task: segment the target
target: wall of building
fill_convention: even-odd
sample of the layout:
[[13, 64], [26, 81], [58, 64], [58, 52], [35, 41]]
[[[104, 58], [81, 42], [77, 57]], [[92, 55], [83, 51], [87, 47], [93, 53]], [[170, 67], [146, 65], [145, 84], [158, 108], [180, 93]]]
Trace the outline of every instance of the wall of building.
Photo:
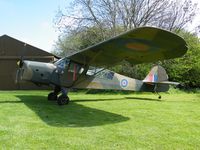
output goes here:
[[24, 59], [25, 60], [29, 60], [45, 62], [49, 62], [53, 61], [58, 58], [52, 54], [28, 44], [26, 44], [25, 48], [24, 45], [25, 43], [13, 38], [6, 35], [4, 35], [0, 37], [0, 90], [13, 90], [24, 89], [28, 90], [43, 89], [49, 89], [49, 87], [45, 86], [39, 87], [32, 83], [26, 82], [21, 82], [17, 84], [15, 82], [17, 67], [18, 69], [17, 63], [21, 58], [22, 54]]

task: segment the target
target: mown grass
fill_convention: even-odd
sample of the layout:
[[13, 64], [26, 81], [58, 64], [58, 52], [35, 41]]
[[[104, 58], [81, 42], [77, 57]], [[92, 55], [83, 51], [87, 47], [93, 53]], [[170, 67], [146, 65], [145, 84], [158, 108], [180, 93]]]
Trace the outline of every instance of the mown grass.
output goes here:
[[200, 94], [188, 94], [184, 93], [176, 94], [162, 94], [163, 99], [158, 101], [157, 96], [150, 94], [130, 94], [126, 95], [98, 94], [70, 93], [71, 101], [69, 105], [65, 106], [59, 106], [54, 102], [50, 102], [46, 100], [47, 91], [16, 91], [11, 92], [0, 92], [0, 149], [78, 149], [139, 149], [196, 149], [200, 148]]

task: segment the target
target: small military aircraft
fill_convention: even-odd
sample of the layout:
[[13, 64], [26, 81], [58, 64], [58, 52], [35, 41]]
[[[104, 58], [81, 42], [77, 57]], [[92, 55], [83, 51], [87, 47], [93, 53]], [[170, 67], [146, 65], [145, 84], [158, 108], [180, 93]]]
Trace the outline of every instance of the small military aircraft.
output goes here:
[[16, 76], [16, 80], [24, 80], [32, 82], [39, 85], [54, 85], [54, 91], [48, 94], [48, 100], [56, 100], [59, 105], [69, 104], [68, 89], [72, 88], [81, 89], [103, 89], [126, 90], [135, 91], [156, 92], [163, 92], [168, 90], [170, 84], [175, 85], [179, 83], [173, 82], [169, 82], [165, 69], [160, 66], [154, 66], [150, 72], [144, 80], [139, 80], [118, 74], [105, 68], [115, 65], [124, 60], [128, 61], [129, 63], [136, 64], [152, 62], [179, 57], [185, 54], [188, 48], [186, 42], [179, 36], [171, 32], [162, 29], [151, 27], [141, 27], [129, 31], [120, 35], [100, 43], [64, 57], [53, 63], [48, 63], [24, 60], [22, 59], [18, 62], [19, 68]]

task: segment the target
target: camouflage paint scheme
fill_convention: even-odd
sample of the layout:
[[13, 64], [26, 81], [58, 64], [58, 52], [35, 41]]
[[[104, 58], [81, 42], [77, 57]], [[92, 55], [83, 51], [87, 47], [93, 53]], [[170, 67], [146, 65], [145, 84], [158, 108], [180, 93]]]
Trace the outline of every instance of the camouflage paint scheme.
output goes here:
[[151, 62], [179, 57], [185, 54], [187, 50], [187, 44], [183, 39], [175, 34], [165, 30], [151, 27], [140, 27], [142, 28], [137, 28], [98, 44], [82, 50], [77, 53], [68, 55], [67, 57], [61, 59], [54, 63], [48, 63], [29, 61], [22, 61], [18, 72], [16, 78], [32, 82], [38, 84], [55, 85], [54, 94], [60, 92], [62, 88], [77, 88], [100, 89], [128, 90], [135, 91], [159, 92], [168, 90], [170, 84], [177, 85], [178, 83], [168, 81], [168, 77], [165, 70], [160, 66], [154, 66], [150, 72], [144, 80], [139, 80], [127, 77], [100, 67], [107, 68], [121, 62], [121, 61], [125, 60], [133, 64], [138, 64], [146, 62]]
[[[154, 66], [144, 80], [139, 80], [135, 79], [125, 76], [119, 74], [106, 69], [106, 70], [100, 72], [92, 76], [89, 76], [87, 75], [81, 78], [77, 81], [75, 83], [73, 86], [75, 88], [79, 88], [98, 89], [105, 89], [122, 90], [135, 91], [139, 91], [154, 92], [155, 90], [155, 85], [159, 86], [156, 88], [158, 88], [156, 92], [163, 92], [168, 90], [169, 88], [169, 84], [177, 84], [179, 83], [171, 82], [167, 82], [169, 83], [167, 84], [164, 84], [168, 81], [168, 77], [164, 68], [160, 66]], [[151, 81], [147, 79], [154, 79], [156, 80]], [[156, 79], [151, 77], [155, 77], [156, 75]]]
[[132, 64], [138, 64], [152, 62], [179, 57], [185, 54], [187, 50], [187, 45], [185, 41], [180, 37], [175, 34], [168, 31], [156, 28], [150, 27], [140, 27], [142, 28], [137, 28], [103, 42], [85, 49], [69, 56], [68, 57], [69, 59], [81, 64], [86, 64], [90, 66], [112, 66], [124, 60], [128, 61]]
[[123, 90], [129, 90], [138, 91], [140, 90], [143, 83], [142, 81], [130, 78], [119, 74], [111, 71], [109, 70], [104, 70], [92, 76], [89, 76], [87, 75], [81, 78], [76, 82], [75, 83], [73, 87], [76, 88], [80, 88], [97, 89], [106, 89]]

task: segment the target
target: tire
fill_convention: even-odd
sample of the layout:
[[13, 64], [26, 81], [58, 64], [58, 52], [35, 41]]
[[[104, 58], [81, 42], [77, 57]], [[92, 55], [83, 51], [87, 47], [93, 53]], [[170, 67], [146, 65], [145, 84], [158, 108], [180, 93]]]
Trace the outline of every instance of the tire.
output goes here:
[[58, 105], [65, 105], [69, 103], [69, 97], [67, 96], [62, 95], [58, 97], [57, 101]]
[[48, 100], [51, 101], [56, 101], [57, 99], [57, 95], [53, 92], [52, 92], [48, 94]]

